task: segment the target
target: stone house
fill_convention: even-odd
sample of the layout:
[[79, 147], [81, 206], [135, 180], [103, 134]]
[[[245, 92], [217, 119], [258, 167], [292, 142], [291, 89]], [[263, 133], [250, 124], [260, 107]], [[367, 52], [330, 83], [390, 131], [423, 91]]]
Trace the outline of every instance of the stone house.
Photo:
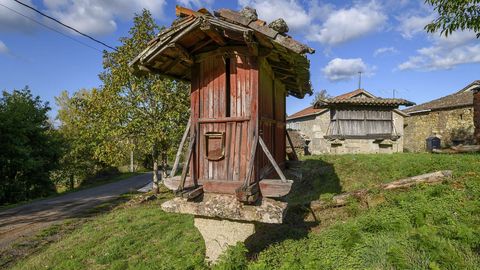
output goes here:
[[287, 117], [287, 129], [297, 130], [307, 138], [309, 153], [315, 154], [373, 153], [390, 153], [403, 151], [403, 128], [404, 122], [403, 118], [408, 115], [397, 109], [401, 105], [413, 105], [413, 103], [403, 99], [379, 98], [363, 89], [356, 90], [327, 100], [318, 102], [313, 106], [306, 108]]
[[476, 80], [462, 89], [450, 95], [446, 96], [421, 104], [402, 110], [409, 116], [405, 119], [404, 138], [405, 143], [404, 145], [405, 151], [414, 152], [421, 152], [426, 150], [426, 139], [431, 136], [436, 136], [440, 138], [442, 147], [447, 147], [460, 144], [470, 144], [474, 143], [474, 119], [473, 96], [474, 90], [480, 89], [480, 80]]

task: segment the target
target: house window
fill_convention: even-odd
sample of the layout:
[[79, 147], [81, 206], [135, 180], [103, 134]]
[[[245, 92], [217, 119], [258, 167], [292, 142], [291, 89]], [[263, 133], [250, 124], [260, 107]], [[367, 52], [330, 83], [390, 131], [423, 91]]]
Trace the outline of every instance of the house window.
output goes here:
[[393, 130], [392, 111], [390, 110], [377, 110], [361, 109], [357, 110], [353, 109], [331, 109], [331, 121], [328, 135], [338, 137], [350, 137], [348, 136], [359, 137], [376, 138], [384, 136], [390, 136]]

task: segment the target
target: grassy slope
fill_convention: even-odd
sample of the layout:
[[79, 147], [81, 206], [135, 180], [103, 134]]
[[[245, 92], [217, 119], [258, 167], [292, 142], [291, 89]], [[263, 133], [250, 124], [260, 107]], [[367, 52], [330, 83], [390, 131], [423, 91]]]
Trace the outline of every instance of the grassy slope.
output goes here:
[[[357, 155], [313, 157], [308, 159], [305, 173], [315, 179], [312, 188], [305, 192], [312, 198], [317, 198], [325, 193], [335, 193], [369, 187], [375, 184], [437, 170], [450, 169], [454, 170], [454, 182], [435, 186], [419, 186], [407, 192], [389, 192], [384, 195], [384, 203], [376, 207], [364, 210], [354, 211], [352, 217], [319, 232], [310, 232], [306, 238], [298, 240], [288, 240], [272, 246], [259, 254], [258, 260], [248, 266], [252, 269], [480, 269], [480, 155], [458, 155], [398, 154], [396, 155]], [[329, 168], [320, 171], [314, 165], [319, 164], [318, 159]], [[300, 197], [295, 197], [296, 201], [301, 201]]]
[[[248, 262], [243, 259], [243, 247], [234, 248], [219, 267], [226, 269], [456, 269], [478, 269], [480, 253], [480, 155], [457, 155], [397, 154], [393, 155], [357, 155], [308, 157], [304, 167], [304, 177], [310, 180], [306, 186], [297, 187], [290, 199], [294, 202], [301, 204], [328, 194], [349, 191], [418, 174], [444, 169], [454, 169], [455, 182], [432, 186], [419, 186], [407, 192], [387, 192], [384, 197], [385, 202], [375, 207], [348, 212], [348, 216], [333, 216], [334, 225], [312, 230], [305, 235], [297, 234], [287, 226], [281, 232], [285, 239], [262, 250], [256, 260]], [[191, 216], [164, 213], [159, 208], [160, 200], [149, 204], [118, 209], [87, 224], [62, 240], [17, 265], [16, 269], [184, 269], [206, 268], [203, 262], [204, 247], [200, 235], [194, 228]], [[234, 265], [245, 267], [230, 268]], [[356, 207], [354, 202], [349, 208]]]
[[193, 227], [193, 216], [174, 214], [168, 214], [160, 210], [159, 200], [151, 203], [138, 206], [119, 208], [86, 224], [61, 241], [53, 244], [42, 252], [16, 265], [13, 269], [185, 269], [204, 268], [203, 260], [204, 248], [201, 236]]

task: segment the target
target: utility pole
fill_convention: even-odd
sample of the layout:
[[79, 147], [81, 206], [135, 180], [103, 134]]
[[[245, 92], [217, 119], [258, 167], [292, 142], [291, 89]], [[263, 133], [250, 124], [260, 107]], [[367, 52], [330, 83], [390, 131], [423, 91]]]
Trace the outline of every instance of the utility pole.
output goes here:
[[359, 76], [358, 89], [361, 89], [361, 76], [362, 72], [360, 71], [358, 72]]
[[393, 91], [393, 98], [395, 98], [396, 90], [397, 89], [393, 89], [392, 93]]

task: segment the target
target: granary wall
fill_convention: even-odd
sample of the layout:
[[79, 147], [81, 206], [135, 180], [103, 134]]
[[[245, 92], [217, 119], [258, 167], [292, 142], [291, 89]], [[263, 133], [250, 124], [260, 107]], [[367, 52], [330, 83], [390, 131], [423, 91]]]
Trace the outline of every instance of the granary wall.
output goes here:
[[434, 135], [438, 136], [441, 140], [442, 147], [447, 147], [460, 143], [465, 144], [469, 144], [473, 142], [474, 125], [473, 122], [473, 107], [469, 106], [467, 107], [447, 109], [415, 114], [405, 118], [404, 139], [405, 144], [404, 147], [405, 151], [412, 152], [421, 152], [426, 151], [426, 139], [431, 136]]
[[395, 131], [400, 137], [398, 140], [392, 141], [391, 140], [377, 141], [373, 139], [355, 139], [333, 140], [329, 140], [324, 137], [327, 133], [330, 122], [330, 113], [328, 110], [324, 112], [316, 115], [294, 119], [288, 121], [288, 127], [297, 130], [304, 135], [310, 140], [308, 151], [312, 154], [337, 154], [360, 153], [386, 153], [403, 152], [404, 139], [403, 136], [404, 117], [400, 114], [396, 112], [393, 113]]

